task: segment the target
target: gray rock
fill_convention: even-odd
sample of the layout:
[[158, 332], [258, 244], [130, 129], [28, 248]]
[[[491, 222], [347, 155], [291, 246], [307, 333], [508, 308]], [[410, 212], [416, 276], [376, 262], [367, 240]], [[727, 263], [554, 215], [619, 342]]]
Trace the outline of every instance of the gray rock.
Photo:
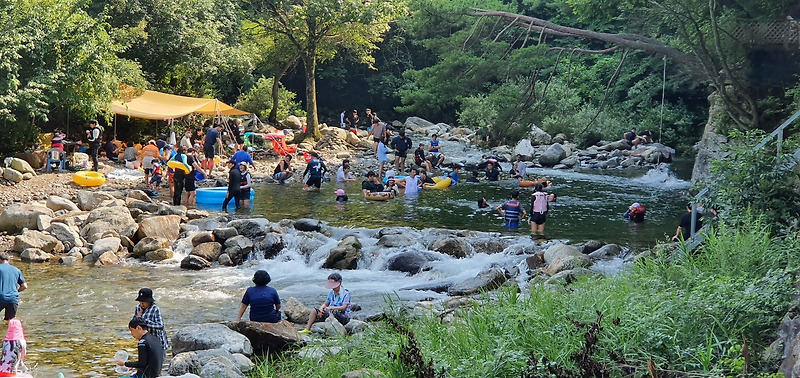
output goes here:
[[414, 242], [408, 236], [400, 234], [390, 234], [381, 236], [377, 243], [378, 245], [390, 248], [395, 247], [403, 247], [412, 245]]
[[453, 282], [447, 281], [440, 281], [436, 282], [429, 282], [417, 285], [410, 286], [401, 288], [400, 290], [408, 290], [427, 291], [431, 291], [439, 293], [443, 293], [447, 292], [450, 287], [453, 286]]
[[471, 245], [467, 241], [462, 238], [455, 238], [451, 237], [444, 239], [439, 239], [434, 242], [431, 247], [432, 250], [458, 258], [464, 258], [473, 254], [473, 250]]
[[254, 250], [254, 245], [252, 241], [245, 236], [239, 235], [232, 238], [226, 239], [224, 245], [224, 253], [227, 254], [235, 265], [241, 264], [249, 255]]
[[220, 265], [231, 266], [235, 265], [233, 261], [230, 256], [226, 253], [222, 253], [218, 258], [217, 261], [218, 261]]
[[336, 247], [331, 250], [327, 259], [322, 268], [335, 269], [357, 269], [358, 261], [362, 256], [361, 251], [361, 244], [354, 236], [348, 236], [339, 243]]
[[341, 337], [346, 336], [347, 332], [344, 326], [333, 316], [329, 316], [321, 325], [323, 327], [324, 333], [327, 337]]
[[[222, 349], [209, 349], [207, 350], [201, 350], [178, 353], [171, 359], [168, 369], [169, 376], [195, 376], [189, 372], [200, 372], [206, 364], [217, 358], [222, 358], [229, 361], [241, 371], [241, 366], [245, 364], [239, 362], [240, 356], [246, 359], [246, 357], [238, 353], [234, 354]], [[228, 376], [218, 376], [213, 378], [227, 377]]]
[[[310, 346], [304, 348], [298, 352], [298, 357], [304, 360], [322, 362], [325, 357], [335, 355], [341, 352], [343, 347], [334, 345], [336, 346], [323, 347], [325, 346]], [[320, 325], [322, 323], [317, 323], [312, 328], [312, 332], [317, 328], [319, 328], [320, 333], [324, 333]]]
[[253, 349], [251, 344], [247, 337], [230, 329], [230, 328], [222, 324], [216, 323], [207, 323], [184, 327], [176, 331], [171, 338], [171, 342], [173, 353], [177, 354], [182, 352], [215, 349], [221, 349], [231, 353], [240, 353], [250, 357], [253, 353]]
[[193, 248], [193, 249], [190, 255], [198, 256], [208, 261], [216, 261], [219, 257], [222, 252], [222, 244], [215, 242], [210, 242], [206, 243], [203, 243]]
[[642, 146], [632, 152], [630, 157], [641, 157], [648, 163], [654, 164], [663, 163], [668, 163], [672, 161], [672, 155], [674, 154], [674, 150], [659, 143], [653, 143], [653, 144]]
[[507, 278], [505, 272], [502, 268], [495, 266], [483, 270], [475, 277], [461, 282], [451, 286], [448, 290], [448, 294], [452, 296], [459, 295], [468, 295], [480, 292], [481, 291], [488, 291], [496, 289], [506, 282]]
[[521, 139], [517, 144], [514, 151], [515, 153], [522, 156], [523, 160], [530, 161], [535, 154], [536, 150], [532, 145], [530, 139]]
[[145, 193], [144, 191], [140, 190], [132, 190], [127, 193], [126, 199], [130, 199], [137, 200], [145, 202], [153, 202], [152, 198]]
[[294, 228], [300, 231], [317, 232], [321, 230], [321, 221], [314, 219], [303, 218], [294, 222]]
[[47, 230], [48, 233], [63, 243], [65, 250], [69, 250], [75, 247], [84, 247], [84, 242], [76, 228], [63, 223], [51, 223], [50, 227]]
[[188, 209], [186, 213], [186, 217], [190, 220], [192, 220], [208, 218], [210, 214], [208, 213], [210, 212], [202, 210], [194, 209]]
[[32, 229], [37, 229], [37, 215], [46, 215], [52, 217], [56, 216], [51, 209], [44, 207], [25, 204], [12, 204], [5, 209], [0, 216], [0, 231], [17, 232], [25, 228]]
[[364, 332], [370, 325], [366, 322], [355, 319], [351, 319], [345, 326], [347, 333], [351, 335]]
[[52, 255], [40, 249], [34, 248], [25, 248], [20, 255], [21, 260], [25, 262], [41, 263], [49, 261], [52, 257]]
[[6, 168], [3, 172], [3, 178], [11, 182], [18, 183], [24, 180], [23, 175], [21, 172], [20, 172], [10, 168]]
[[591, 253], [602, 247], [602, 246], [606, 244], [602, 242], [597, 240], [588, 240], [584, 245], [582, 249], [582, 253], [586, 254], [590, 254]]
[[131, 209], [135, 209], [139, 210], [143, 212], [152, 213], [157, 213], [159, 209], [159, 205], [155, 203], [151, 202], [147, 202], [139, 200], [133, 199], [129, 199], [127, 202], [127, 206]]
[[585, 268], [592, 265], [591, 259], [573, 247], [563, 244], [555, 244], [546, 250], [544, 254], [545, 260], [548, 264], [544, 271], [548, 275], [552, 276], [561, 271], [573, 269], [581, 267]]
[[428, 263], [435, 260], [428, 254], [414, 251], [407, 252], [402, 252], [390, 258], [387, 263], [387, 270], [398, 271], [411, 274], [416, 274], [422, 271]]
[[625, 139], [622, 139], [617, 141], [608, 143], [599, 147], [598, 149], [601, 150], [605, 151], [622, 150], [628, 150], [632, 147], [631, 146]]
[[190, 220], [188, 223], [189, 225], [193, 225], [198, 227], [200, 231], [211, 231], [221, 227], [221, 224], [217, 220], [205, 218], [206, 219], [200, 219]]
[[48, 197], [46, 204], [46, 207], [54, 211], [64, 210], [71, 211], [79, 211], [78, 206], [73, 202], [68, 199], [58, 196], [53, 195]]
[[269, 259], [275, 257], [280, 251], [284, 249], [285, 245], [284, 241], [281, 235], [273, 232], [269, 233], [263, 238], [255, 243], [254, 244], [254, 250], [258, 251], [264, 254], [264, 258]]
[[546, 145], [552, 143], [552, 137], [546, 132], [540, 128], [535, 125], [531, 124], [530, 130], [530, 134], [533, 141], [536, 145]]
[[161, 215], [173, 215], [177, 216], [182, 217], [186, 216], [187, 210], [186, 206], [181, 205], [173, 206], [175, 205], [170, 205], [162, 203], [159, 207], [158, 214]]
[[293, 297], [291, 297], [283, 303], [281, 308], [287, 320], [293, 323], [304, 324], [308, 321], [309, 316], [311, 312], [311, 309], [300, 302], [300, 301]]
[[264, 218], [257, 218], [253, 219], [244, 219], [234, 220], [227, 223], [227, 227], [231, 227], [237, 230], [238, 235], [242, 235], [252, 239], [257, 239], [266, 236], [268, 228], [270, 224], [268, 220]]
[[85, 238], [89, 235], [103, 232], [107, 230], [113, 230], [119, 235], [133, 238], [139, 227], [135, 220], [131, 217], [130, 213], [126, 207], [102, 207], [90, 211], [85, 225], [81, 231], [81, 235]]
[[546, 265], [545, 264], [544, 258], [542, 253], [538, 253], [533, 255], [526, 258], [526, 264], [527, 264], [530, 271], [534, 271]]
[[108, 237], [97, 240], [92, 247], [92, 257], [96, 260], [102, 255], [107, 252], [116, 253], [120, 249], [121, 245], [121, 239], [116, 237]]
[[107, 193], [95, 191], [79, 190], [76, 195], [77, 199], [77, 204], [79, 208], [85, 211], [91, 211], [99, 207], [99, 204], [104, 201], [113, 201], [115, 198], [111, 195]]
[[183, 269], [194, 270], [201, 270], [211, 266], [211, 263], [207, 260], [201, 257], [193, 255], [186, 256], [181, 262], [179, 266]]
[[115, 252], [109, 251], [102, 254], [96, 258], [95, 263], [96, 266], [108, 266], [119, 265], [120, 261], [118, 257]]
[[12, 158], [11, 162], [7, 165], [11, 168], [23, 174], [30, 173], [35, 175], [35, 171], [28, 162], [22, 159], [18, 158]]
[[242, 373], [247, 373], [255, 369], [255, 364], [247, 357], [241, 354], [237, 353], [233, 355], [234, 359], [237, 366]]
[[235, 362], [223, 357], [213, 357], [205, 363], [201, 369], [199, 374], [201, 378], [216, 378], [220, 377], [233, 378], [245, 378], [245, 377], [238, 368]]
[[282, 319], [280, 322], [274, 323], [243, 321], [226, 323], [229, 328], [238, 333], [246, 336], [252, 346], [253, 353], [260, 355], [270, 353], [280, 352], [303, 344], [303, 338], [297, 331], [292, 323]]
[[547, 150], [540, 156], [539, 156], [538, 160], [541, 165], [551, 167], [559, 163], [559, 162], [567, 157], [567, 153], [564, 148], [561, 144], [556, 143], [547, 148]]
[[616, 244], [608, 244], [590, 253], [588, 256], [592, 258], [613, 257], [617, 256], [622, 252], [622, 248]]
[[164, 238], [160, 237], [145, 237], [135, 244], [132, 253], [133, 257], [140, 257], [144, 256], [149, 252], [164, 248], [168, 248], [170, 245], [170, 241]]
[[502, 253], [510, 242], [506, 239], [501, 239], [494, 237], [490, 237], [488, 238], [481, 238], [472, 240], [471, 244], [476, 254], [477, 253], [482, 253], [491, 254]]
[[570, 168], [578, 164], [579, 163], [578, 158], [574, 156], [570, 156], [560, 161], [559, 164], [565, 165], [565, 166]]
[[69, 255], [67, 256], [63, 256], [59, 257], [59, 263], [66, 265], [73, 264], [80, 260], [78, 257]]
[[193, 236], [191, 240], [192, 246], [196, 247], [198, 245], [209, 242], [214, 242], [215, 238], [212, 232], [206, 231], [204, 232], [200, 232]]
[[62, 253], [65, 249], [64, 244], [51, 235], [38, 231], [32, 230], [28, 230], [19, 235], [15, 236], [12, 248], [12, 251], [21, 252], [27, 249], [39, 249], [47, 253]]
[[580, 277], [589, 276], [602, 277], [602, 273], [595, 272], [589, 269], [579, 267], [574, 269], [560, 271], [546, 280], [544, 284], [551, 285], [566, 285], [571, 284], [577, 281]]
[[215, 240], [222, 243], [227, 239], [239, 235], [237, 229], [232, 227], [226, 227], [224, 228], [217, 228], [212, 231], [213, 237], [214, 235]]

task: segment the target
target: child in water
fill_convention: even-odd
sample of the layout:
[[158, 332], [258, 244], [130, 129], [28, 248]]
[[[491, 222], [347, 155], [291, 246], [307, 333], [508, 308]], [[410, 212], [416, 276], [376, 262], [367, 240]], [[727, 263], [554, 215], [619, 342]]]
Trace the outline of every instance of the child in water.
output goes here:
[[337, 195], [336, 200], [338, 202], [346, 202], [348, 201], [348, 197], [343, 189], [340, 188], [335, 191], [336, 197]]
[[27, 344], [24, 335], [24, 331], [20, 321], [16, 318], [9, 320], [7, 335], [3, 342], [2, 359], [0, 362], [0, 372], [13, 373], [11, 372], [28, 371], [23, 362], [26, 356]]

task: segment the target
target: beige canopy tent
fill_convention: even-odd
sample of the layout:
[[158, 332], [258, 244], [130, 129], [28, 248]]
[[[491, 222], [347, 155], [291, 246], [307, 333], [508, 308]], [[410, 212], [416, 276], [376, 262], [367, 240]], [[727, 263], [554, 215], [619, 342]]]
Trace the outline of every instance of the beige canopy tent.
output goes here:
[[121, 100], [115, 100], [111, 102], [110, 108], [113, 113], [125, 116], [154, 120], [169, 120], [182, 117], [193, 113], [228, 116], [246, 115], [251, 113], [236, 109], [216, 99], [194, 98], [163, 93], [149, 90], [145, 90], [142, 94], [127, 101]]

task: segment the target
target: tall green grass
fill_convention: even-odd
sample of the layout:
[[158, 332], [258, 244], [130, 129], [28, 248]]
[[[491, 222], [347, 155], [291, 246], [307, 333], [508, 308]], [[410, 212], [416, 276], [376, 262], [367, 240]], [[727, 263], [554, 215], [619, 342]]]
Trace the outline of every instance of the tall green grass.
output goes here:
[[[760, 361], [758, 357], [797, 293], [793, 286], [798, 265], [797, 253], [800, 249], [796, 239], [773, 239], [766, 228], [755, 222], [746, 229], [734, 229], [723, 226], [706, 237], [705, 243], [696, 253], [643, 259], [625, 273], [607, 278], [586, 278], [565, 288], [534, 287], [523, 297], [511, 288], [484, 296], [478, 305], [457, 311], [453, 322], [444, 323], [436, 316], [403, 316], [394, 303], [387, 312], [395, 314], [414, 333], [424, 356], [448, 377], [491, 377], [548, 376], [549, 366], [574, 372], [577, 366], [571, 357], [585, 344], [583, 332], [573, 322], [592, 323], [601, 311], [604, 315], [594, 358], [607, 365], [616, 376], [631, 374], [644, 377], [648, 360], [663, 370], [721, 375], [740, 376], [744, 367], [743, 340], [747, 340], [752, 362], [749, 372], [776, 371], [775, 361]], [[282, 360], [263, 363], [256, 377], [336, 377], [347, 371], [363, 368], [377, 369], [392, 377], [413, 377], [412, 370], [390, 357], [389, 352], [395, 353], [406, 345], [407, 340], [385, 324], [379, 324], [365, 333], [345, 340], [331, 340], [322, 342], [347, 346], [343, 352], [320, 361], [304, 361], [287, 354]], [[618, 326], [611, 323], [616, 317], [620, 320]], [[622, 365], [630, 366], [623, 374]]]

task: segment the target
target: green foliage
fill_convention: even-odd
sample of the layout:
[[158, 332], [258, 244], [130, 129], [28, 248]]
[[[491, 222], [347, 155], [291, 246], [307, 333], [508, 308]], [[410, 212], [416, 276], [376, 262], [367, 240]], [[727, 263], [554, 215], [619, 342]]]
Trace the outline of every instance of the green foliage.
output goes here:
[[[255, 113], [263, 119], [267, 116], [272, 108], [272, 96], [273, 78], [266, 78], [262, 77], [257, 81], [256, 85], [240, 97], [235, 106], [236, 108], [250, 112]], [[282, 120], [291, 115], [305, 116], [305, 112], [301, 108], [300, 104], [295, 101], [296, 94], [286, 89], [280, 84], [279, 91], [279, 98], [277, 114], [278, 119]]]
[[[482, 377], [543, 376], [554, 369], [572, 377], [576, 367], [572, 356], [585, 346], [583, 331], [577, 330], [573, 322], [592, 323], [600, 310], [605, 316], [593, 358], [612, 369], [612, 376], [621, 375], [615, 361], [621, 358], [641, 372], [646, 371], [647, 361], [652, 360], [661, 369], [713, 375], [738, 375], [743, 367], [742, 343], [746, 338], [751, 356], [757, 356], [767, 343], [772, 332], [797, 293], [793, 285], [798, 262], [791, 257], [799, 244], [795, 238], [773, 239], [759, 221], [753, 220], [747, 227], [734, 228], [724, 224], [706, 236], [706, 242], [696, 255], [664, 256], [641, 260], [624, 273], [602, 279], [587, 277], [563, 290], [533, 285], [527, 295], [519, 296], [516, 290], [508, 289], [482, 297], [478, 306], [456, 310], [453, 321], [442, 322], [437, 316], [420, 316], [394, 308], [386, 311], [398, 315], [403, 327], [413, 331], [422, 357], [434, 361], [434, 370], [443, 370], [451, 377]], [[411, 373], [386, 354], [400, 349], [406, 342], [384, 323], [357, 337], [343, 353], [327, 357], [320, 363], [291, 358], [270, 366], [272, 373], [262, 376], [280, 376], [286, 372], [311, 377], [338, 376], [347, 371], [368, 367], [379, 369], [390, 376], [409, 377]], [[754, 359], [748, 370], [755, 373], [773, 371], [778, 367]], [[619, 317], [619, 325], [612, 320]]]
[[798, 146], [792, 141], [783, 141], [783, 153], [776, 154], [774, 140], [764, 148], [753, 151], [753, 146], [766, 136], [763, 132], [755, 131], [744, 133], [734, 131], [731, 135], [732, 142], [725, 145], [728, 156], [724, 159], [713, 161], [711, 170], [716, 179], [711, 188], [711, 197], [715, 205], [730, 212], [729, 217], [745, 225], [748, 220], [747, 211], [731, 209], [749, 209], [750, 213], [757, 214], [777, 232], [783, 234], [797, 231], [800, 227], [798, 220], [800, 216], [800, 197], [797, 190], [800, 176], [791, 155]]

